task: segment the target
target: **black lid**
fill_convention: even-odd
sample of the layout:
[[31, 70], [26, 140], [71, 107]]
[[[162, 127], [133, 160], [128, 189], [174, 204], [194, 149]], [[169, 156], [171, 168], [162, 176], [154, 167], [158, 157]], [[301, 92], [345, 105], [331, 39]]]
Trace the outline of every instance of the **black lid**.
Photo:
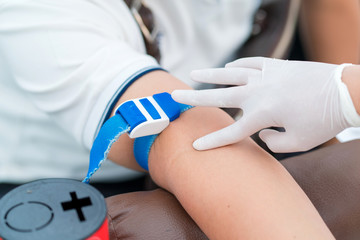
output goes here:
[[84, 239], [90, 236], [98, 230], [105, 220], [106, 214], [106, 205], [103, 196], [94, 188], [87, 184], [75, 180], [65, 179], [44, 179], [28, 183], [20, 186], [14, 189], [4, 196], [0, 201], [0, 238], [12, 240], [58, 240], [71, 240]]

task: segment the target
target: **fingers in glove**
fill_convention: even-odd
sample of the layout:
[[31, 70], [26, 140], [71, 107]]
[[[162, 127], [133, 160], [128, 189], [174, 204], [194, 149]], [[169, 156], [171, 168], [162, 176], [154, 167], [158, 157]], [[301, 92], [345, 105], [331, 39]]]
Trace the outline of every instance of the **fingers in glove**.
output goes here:
[[265, 129], [261, 131], [260, 130], [259, 136], [266, 144], [271, 151], [279, 153], [290, 152], [294, 152], [299, 150], [299, 148], [297, 145], [296, 139], [291, 137], [289, 133], [285, 132], [280, 132], [276, 130], [272, 129]]
[[222, 68], [213, 68], [215, 69], [210, 69], [196, 70], [192, 71], [190, 75], [193, 80], [198, 82], [215, 84], [230, 85], [243, 85], [247, 84], [249, 78], [256, 76], [261, 77], [260, 71], [254, 69], [238, 68], [228, 68], [230, 69]]
[[207, 106], [229, 108], [236, 108], [240, 106], [242, 101], [246, 98], [246, 90], [242, 89], [243, 87], [233, 87], [229, 88], [224, 88], [204, 90], [176, 90], [172, 92], [172, 97], [175, 101], [191, 105], [198, 106]]
[[254, 69], [261, 70], [263, 66], [263, 63], [265, 59], [264, 57], [249, 57], [247, 58], [241, 58], [225, 65], [226, 68], [232, 68], [237, 67], [250, 68]]
[[219, 147], [224, 146], [238, 142], [249, 136], [253, 134], [264, 127], [262, 122], [257, 122], [258, 117], [254, 114], [253, 116], [250, 115], [244, 116], [239, 120], [231, 125], [222, 129], [204, 136], [194, 141], [193, 146], [196, 150], [206, 150]]

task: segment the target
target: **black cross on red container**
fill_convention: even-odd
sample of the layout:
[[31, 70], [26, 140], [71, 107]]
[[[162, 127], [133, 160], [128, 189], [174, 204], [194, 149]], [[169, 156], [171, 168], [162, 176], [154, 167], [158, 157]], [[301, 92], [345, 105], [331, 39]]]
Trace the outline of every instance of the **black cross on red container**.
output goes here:
[[11, 191], [0, 200], [0, 239], [7, 240], [46, 240], [50, 239], [55, 240], [108, 240], [109, 237], [106, 214], [106, 205], [103, 196], [94, 188], [89, 185], [74, 180], [66, 179], [43, 179], [25, 184]]

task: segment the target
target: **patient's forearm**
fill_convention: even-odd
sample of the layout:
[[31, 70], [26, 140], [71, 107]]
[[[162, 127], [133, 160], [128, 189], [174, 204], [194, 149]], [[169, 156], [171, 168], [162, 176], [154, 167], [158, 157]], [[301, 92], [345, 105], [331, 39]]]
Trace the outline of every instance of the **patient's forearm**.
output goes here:
[[229, 124], [233, 121], [224, 115], [220, 109], [198, 108], [184, 113], [179, 120], [174, 122], [157, 140], [150, 154], [150, 172], [156, 182], [174, 194], [188, 212], [211, 239], [330, 239], [331, 235], [313, 206], [302, 191], [279, 163], [251, 141], [246, 140], [238, 144], [207, 151], [200, 152], [193, 149], [191, 144], [193, 140], [202, 135]]
[[[192, 147], [192, 143], [197, 137], [230, 124], [233, 120], [221, 110], [214, 108], [193, 108], [183, 114], [158, 136], [150, 152], [149, 161], [150, 174], [158, 184], [173, 193], [191, 216], [211, 239], [290, 239], [294, 237], [298, 239], [331, 239], [331, 234], [309, 200], [292, 178], [276, 160], [262, 150], [249, 139], [237, 144], [208, 151], [195, 151]], [[188, 88], [184, 84], [164, 72], [155, 72], [141, 79], [130, 87], [122, 99], [144, 96], [163, 91], [171, 91], [175, 88]], [[132, 154], [132, 143], [126, 135], [116, 144], [120, 144], [122, 148], [127, 148], [127, 156], [117, 154], [116, 148], [111, 149], [113, 160], [124, 165], [125, 157], [130, 157], [130, 161], [134, 161]]]

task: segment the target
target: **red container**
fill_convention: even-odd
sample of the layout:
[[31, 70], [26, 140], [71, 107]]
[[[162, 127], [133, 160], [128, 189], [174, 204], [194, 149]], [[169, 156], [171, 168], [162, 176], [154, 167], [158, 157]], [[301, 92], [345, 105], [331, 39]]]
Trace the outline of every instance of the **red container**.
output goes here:
[[89, 185], [78, 181], [67, 179], [43, 179], [25, 184], [14, 189], [4, 196], [0, 201], [0, 240], [10, 240], [14, 239], [29, 240], [46, 240], [50, 239], [55, 240], [109, 240], [108, 224], [104, 197], [94, 188]]
[[90, 237], [85, 240], [104, 240], [104, 239], [108, 240], [109, 238], [108, 221], [106, 218], [103, 224], [98, 230], [98, 231], [94, 233], [94, 234]]

